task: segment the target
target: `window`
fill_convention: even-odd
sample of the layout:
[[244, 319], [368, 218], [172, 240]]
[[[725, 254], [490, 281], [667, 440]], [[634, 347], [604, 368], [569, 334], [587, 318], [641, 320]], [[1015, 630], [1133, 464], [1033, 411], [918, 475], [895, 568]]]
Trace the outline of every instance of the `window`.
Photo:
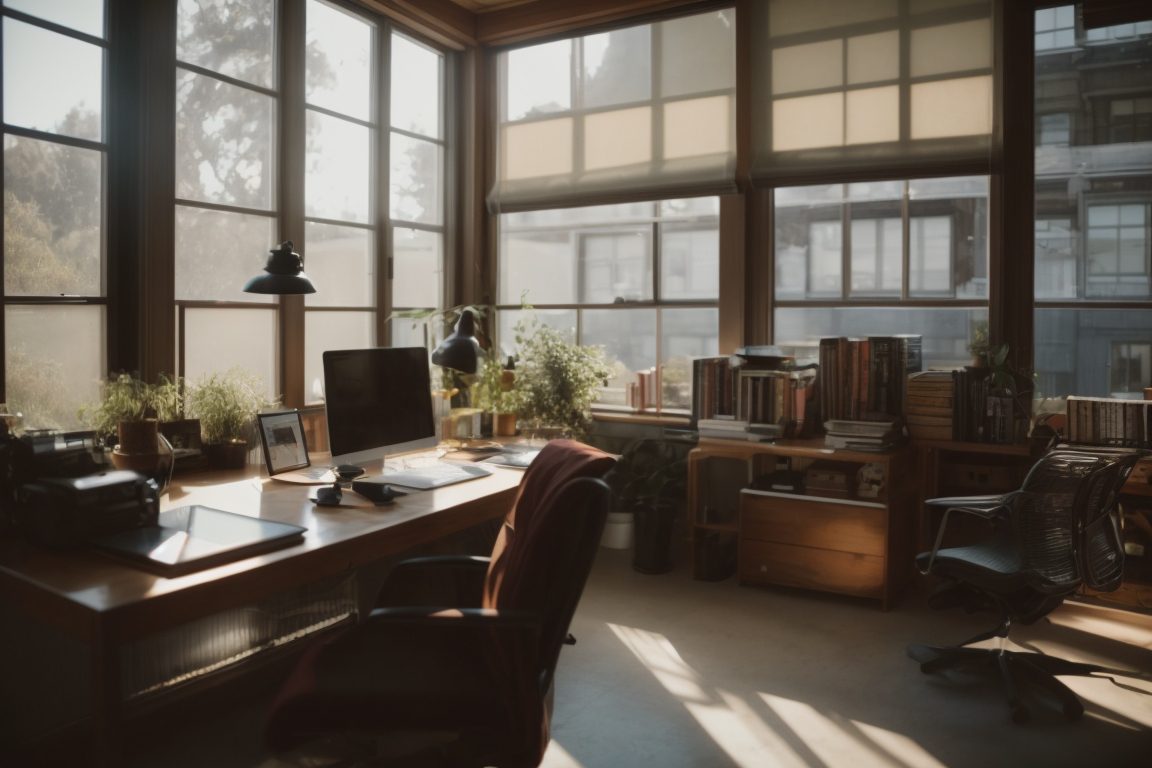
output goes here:
[[514, 325], [526, 315], [521, 306], [526, 301], [540, 321], [569, 333], [578, 343], [603, 345], [614, 368], [614, 376], [600, 397], [599, 406], [629, 406], [628, 391], [640, 371], [658, 370], [661, 389], [659, 409], [676, 411], [690, 409], [691, 358], [718, 354], [719, 198], [711, 197], [504, 214], [500, 217], [498, 330], [502, 354], [513, 354]]
[[232, 0], [222, 3], [200, 3], [193, 0], [177, 1], [176, 133], [175, 280], [182, 374], [193, 380], [212, 372], [243, 366], [261, 377], [270, 397], [278, 392], [278, 321], [274, 297], [243, 293], [242, 287], [261, 267], [260, 257], [278, 242], [277, 149], [279, 138], [279, 97], [277, 77], [275, 3], [270, 0]]
[[986, 316], [987, 289], [988, 179], [983, 176], [783, 187], [775, 189], [775, 319], [777, 344], [811, 349], [822, 336], [882, 335], [915, 332], [923, 334], [925, 364], [962, 363], [967, 357], [966, 350], [971, 324]]
[[585, 204], [607, 194], [672, 197], [671, 191], [697, 193], [702, 189], [733, 188], [735, 153], [735, 10], [728, 9], [509, 50], [499, 55], [497, 179], [488, 201], [499, 210]]
[[0, 326], [4, 336], [4, 391], [11, 410], [22, 412], [29, 427], [76, 427], [78, 407], [95, 400], [106, 369], [107, 278], [104, 211], [107, 161], [105, 72], [108, 50], [104, 27], [105, 9], [103, 0], [48, 4], [31, 0], [3, 1], [3, 95], [4, 197], [3, 316]]
[[[1067, 39], [1057, 50], [1038, 46], [1035, 56], [1037, 132], [1035, 194], [1035, 322], [1034, 361], [1038, 394], [1045, 396], [1072, 395], [1138, 397], [1147, 385], [1147, 339], [1152, 337], [1152, 167], [1152, 82], [1131, 75], [1152, 65], [1152, 24], [1152, 19], [1084, 32], [1083, 40]], [[1067, 114], [1070, 125], [1092, 126], [1092, 131], [1071, 133], [1068, 143], [1045, 142], [1045, 115]], [[1052, 16], [1075, 18], [1075, 7], [1068, 5], [1036, 12], [1037, 35]]]

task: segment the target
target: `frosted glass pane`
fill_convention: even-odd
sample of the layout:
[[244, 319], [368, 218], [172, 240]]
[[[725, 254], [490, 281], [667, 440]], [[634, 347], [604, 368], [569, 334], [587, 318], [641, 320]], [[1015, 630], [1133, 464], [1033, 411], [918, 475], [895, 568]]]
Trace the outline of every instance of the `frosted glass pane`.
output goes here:
[[580, 257], [579, 302], [590, 304], [609, 304], [627, 301], [647, 301], [653, 299], [653, 256], [649, 238], [645, 230], [580, 235]]
[[3, 18], [3, 106], [5, 123], [97, 141], [103, 138], [102, 122], [104, 61], [103, 48], [9, 18]]
[[586, 36], [581, 41], [583, 54], [582, 59], [583, 101], [584, 107], [599, 107], [648, 100], [651, 95], [651, 28], [646, 25]]
[[311, 222], [305, 224], [306, 253], [302, 252], [306, 272], [318, 291], [304, 296], [307, 306], [344, 306], [369, 307], [374, 305], [376, 275], [373, 232], [365, 229]]
[[734, 143], [733, 116], [733, 99], [729, 96], [715, 96], [667, 103], [664, 107], [664, 158], [673, 159], [697, 156], [732, 153]]
[[714, 12], [665, 21], [656, 25], [661, 38], [660, 77], [661, 94], [667, 97], [735, 88], [735, 9], [727, 9]]
[[104, 0], [6, 0], [4, 5], [11, 9], [18, 10], [48, 21], [54, 22], [66, 27], [98, 37], [104, 37]]
[[307, 216], [363, 223], [369, 223], [370, 184], [372, 163], [371, 138], [374, 131], [364, 126], [309, 110], [306, 113], [307, 120], [308, 144], [305, 156], [306, 173], [305, 184], [305, 207]]
[[177, 300], [223, 300], [253, 302], [273, 302], [274, 296], [245, 293], [242, 287], [253, 277], [262, 274], [271, 248], [277, 247], [274, 228], [276, 222], [273, 217], [241, 214], [178, 205], [175, 210], [176, 224], [175, 287]]
[[64, 294], [103, 296], [102, 235], [102, 152], [32, 139], [6, 135], [4, 139], [4, 290], [9, 295], [54, 296]]
[[176, 75], [176, 194], [178, 198], [268, 210], [274, 208], [275, 171], [274, 156], [274, 130], [276, 103], [271, 97], [206, 76], [179, 70]]
[[683, 225], [666, 225], [661, 225], [661, 262], [659, 296], [660, 300], [716, 300], [719, 295], [719, 232], [715, 226], [705, 229], [689, 228]]
[[442, 55], [401, 35], [392, 34], [391, 102], [390, 119], [393, 127], [435, 138], [441, 138], [443, 133], [440, 116], [443, 59]]
[[773, 150], [779, 151], [836, 146], [844, 144], [843, 123], [843, 97], [841, 92], [821, 95], [778, 100], [773, 103]]
[[105, 308], [97, 306], [10, 306], [5, 308], [5, 352], [6, 396], [10, 410], [23, 413], [25, 427], [74, 428], [81, 426], [77, 412], [81, 407], [95, 403], [99, 396], [99, 383], [105, 374], [106, 346]]
[[395, 308], [437, 307], [442, 305], [443, 285], [443, 236], [439, 233], [407, 228], [395, 228], [393, 232], [393, 261], [392, 304]]
[[909, 291], [912, 296], [927, 296], [950, 293], [953, 272], [961, 273], [970, 272], [972, 265], [967, 260], [953, 268], [953, 249], [952, 218], [945, 216], [915, 216], [909, 223]]
[[912, 86], [911, 93], [912, 115], [912, 139], [920, 139], [972, 135], [984, 135], [990, 133], [992, 126], [992, 76], [981, 76], [917, 84]]
[[374, 314], [370, 312], [306, 312], [305, 317], [305, 369], [304, 390], [306, 403], [319, 402], [324, 397], [322, 356], [325, 351], [341, 349], [359, 349], [374, 346]]
[[443, 223], [442, 181], [443, 148], [439, 144], [394, 133], [391, 137], [390, 190], [390, 214], [394, 219], [431, 224]]
[[783, 36], [803, 32], [833, 28], [893, 18], [899, 13], [900, 0], [839, 0], [816, 2], [812, 0], [773, 0], [768, 4], [770, 28], [772, 36]]
[[518, 120], [523, 118], [571, 110], [571, 55], [572, 45], [569, 39], [554, 42], [512, 50], [505, 55], [504, 63], [507, 68], [507, 80], [503, 91], [506, 121]]
[[501, 127], [501, 140], [502, 178], [512, 180], [571, 173], [572, 169], [573, 121], [569, 118], [522, 124], [506, 125]]
[[989, 18], [912, 30], [911, 37], [911, 76], [918, 77], [981, 69], [992, 68], [992, 27]]
[[630, 109], [590, 114], [584, 120], [584, 154], [585, 168], [592, 170], [649, 162], [652, 158], [651, 133], [651, 107], [642, 107]]
[[273, 309], [215, 309], [188, 308], [185, 312], [185, 364], [183, 375], [193, 382], [211, 373], [222, 373], [236, 367], [251, 371], [260, 378], [264, 385], [264, 393], [270, 398], [278, 396], [277, 359], [277, 311]]
[[780, 94], [842, 86], [843, 82], [843, 45], [839, 39], [775, 49], [772, 53], [772, 93]]
[[499, 284], [499, 302], [503, 304], [519, 304], [523, 301], [533, 304], [571, 303], [576, 301], [576, 259], [574, 246], [567, 231], [501, 233]]
[[895, 141], [899, 139], [899, 88], [895, 86], [851, 91], [846, 93], [847, 118], [846, 144], [859, 144]]
[[308, 103], [363, 120], [370, 120], [372, 99], [371, 89], [372, 79], [371, 71], [373, 27], [360, 18], [317, 0], [310, 0], [307, 5], [306, 60], [305, 94]]
[[848, 84], [858, 84], [897, 79], [899, 75], [899, 32], [893, 30], [880, 33], [851, 37], [847, 41], [848, 71]]
[[635, 372], [655, 367], [657, 360], [656, 309], [610, 309], [606, 310], [586, 310], [582, 312], [581, 344], [602, 345], [613, 373], [599, 400], [600, 403], [621, 405], [627, 402], [628, 385], [636, 381]]
[[179, 60], [240, 80], [266, 87], [274, 86], [274, 24], [275, 0], [228, 0], [224, 2], [205, 2], [201, 0], [178, 0], [177, 8], [176, 55]]

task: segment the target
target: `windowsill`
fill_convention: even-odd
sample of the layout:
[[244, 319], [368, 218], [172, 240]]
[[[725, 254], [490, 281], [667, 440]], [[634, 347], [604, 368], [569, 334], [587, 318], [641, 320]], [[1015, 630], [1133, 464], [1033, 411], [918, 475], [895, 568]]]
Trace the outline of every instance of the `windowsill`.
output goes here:
[[616, 410], [596, 409], [592, 412], [593, 421], [620, 423], [645, 424], [680, 427], [687, 427], [690, 423], [690, 417], [686, 415], [645, 412], [638, 412], [625, 409]]

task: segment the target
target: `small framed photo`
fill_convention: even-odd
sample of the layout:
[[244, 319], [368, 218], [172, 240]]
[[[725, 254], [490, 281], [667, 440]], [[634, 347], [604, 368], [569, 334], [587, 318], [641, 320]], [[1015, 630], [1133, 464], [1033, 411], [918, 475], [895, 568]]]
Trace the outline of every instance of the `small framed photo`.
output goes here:
[[310, 464], [301, 413], [297, 410], [258, 414], [258, 424], [262, 446], [269, 475], [274, 475], [284, 472], [308, 467]]

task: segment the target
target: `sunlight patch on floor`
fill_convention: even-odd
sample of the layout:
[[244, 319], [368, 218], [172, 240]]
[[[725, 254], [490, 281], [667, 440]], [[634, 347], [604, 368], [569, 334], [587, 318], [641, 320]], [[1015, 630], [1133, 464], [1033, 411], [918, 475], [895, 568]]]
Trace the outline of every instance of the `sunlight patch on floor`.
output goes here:
[[575, 759], [571, 754], [567, 752], [560, 743], [553, 739], [549, 744], [542, 762], [548, 768], [582, 768], [582, 764]]
[[850, 759], [854, 768], [889, 767], [895, 765], [915, 766], [919, 768], [942, 768], [943, 764], [907, 736], [855, 720], [835, 717], [832, 713], [822, 713], [807, 703], [765, 693], [760, 693], [764, 702], [814, 754], [825, 765], [841, 765]]
[[768, 759], [772, 766], [807, 766], [813, 753], [829, 764], [839, 764], [845, 756], [859, 754], [861, 742], [878, 754], [875, 765], [893, 765], [892, 755], [907, 756], [908, 765], [933, 767], [939, 764], [908, 740], [898, 735], [857, 723], [852, 724], [853, 733], [846, 733], [840, 725], [804, 704], [761, 693], [761, 697], [786, 728], [775, 728], [743, 698], [726, 690], [708, 688], [698, 672], [685, 663], [666, 636], [623, 625], [607, 624], [614, 634], [672, 695], [680, 700], [688, 712], [715, 743], [739, 766], [763, 766]]

